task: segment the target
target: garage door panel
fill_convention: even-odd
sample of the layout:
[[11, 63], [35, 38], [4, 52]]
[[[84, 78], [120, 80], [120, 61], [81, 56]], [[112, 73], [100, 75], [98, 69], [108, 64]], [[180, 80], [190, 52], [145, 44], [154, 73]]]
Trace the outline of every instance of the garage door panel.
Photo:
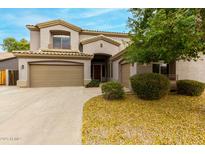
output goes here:
[[33, 87], [47, 87], [66, 86], [83, 86], [83, 65], [70, 66], [68, 65], [62, 66], [64, 65], [31, 65], [30, 68], [30, 86]]
[[129, 88], [129, 83], [130, 83], [129, 79], [130, 75], [130, 64], [121, 64], [121, 81], [122, 85], [128, 88]]

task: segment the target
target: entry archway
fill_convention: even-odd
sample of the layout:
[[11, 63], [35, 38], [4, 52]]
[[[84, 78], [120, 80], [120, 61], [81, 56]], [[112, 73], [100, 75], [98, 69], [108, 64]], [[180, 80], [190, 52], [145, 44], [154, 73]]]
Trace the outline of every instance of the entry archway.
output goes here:
[[98, 53], [100, 54], [95, 54], [94, 57], [91, 62], [91, 77], [93, 80], [97, 80], [103, 82], [108, 81], [110, 77], [111, 72], [110, 67], [110, 59], [111, 55], [107, 54], [102, 54]]

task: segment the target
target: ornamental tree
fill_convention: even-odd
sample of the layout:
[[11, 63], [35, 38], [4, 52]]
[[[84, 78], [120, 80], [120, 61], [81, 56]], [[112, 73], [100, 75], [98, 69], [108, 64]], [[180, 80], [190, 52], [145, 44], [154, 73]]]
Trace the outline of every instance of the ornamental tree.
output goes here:
[[29, 50], [30, 46], [29, 48], [29, 43], [26, 39], [22, 39], [19, 41], [18, 42], [15, 38], [11, 37], [7, 37], [9, 38], [5, 38], [3, 41], [3, 49], [8, 52], [11, 52], [15, 50]]
[[200, 56], [201, 53], [205, 53], [205, 37], [204, 33], [205, 29], [205, 13], [204, 9], [130, 9], [132, 16], [128, 21], [128, 24], [131, 29], [130, 33], [130, 37], [132, 42], [126, 50], [125, 58], [131, 62], [148, 63], [153, 62], [164, 61], [165, 63], [169, 63], [178, 60], [197, 60]]

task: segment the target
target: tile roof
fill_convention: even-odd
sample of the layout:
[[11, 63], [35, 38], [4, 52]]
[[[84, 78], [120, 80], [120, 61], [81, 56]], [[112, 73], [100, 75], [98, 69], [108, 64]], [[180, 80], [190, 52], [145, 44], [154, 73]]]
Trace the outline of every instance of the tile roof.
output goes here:
[[15, 58], [14, 54], [10, 52], [0, 52], [0, 61], [8, 59]]
[[126, 38], [128, 37], [128, 33], [120, 32], [113, 32], [107, 31], [93, 30], [83, 29], [79, 27], [65, 21], [60, 19], [56, 19], [58, 20], [53, 20], [41, 23], [34, 25], [26, 25], [26, 27], [30, 30], [35, 31], [39, 31], [41, 27], [42, 28], [49, 27], [49, 26], [60, 25], [58, 24], [65, 26], [81, 33], [81, 34], [96, 35], [102, 34], [104, 35], [118, 37], [126, 37]]
[[103, 35], [99, 35], [97, 36], [96, 36], [82, 40], [81, 42], [83, 45], [86, 44], [94, 42], [99, 40], [103, 40], [107, 42], [111, 43], [117, 46], [121, 46], [119, 45], [122, 44], [117, 41], [109, 37], [107, 37]]
[[31, 56], [40, 56], [47, 57], [45, 56], [54, 57], [63, 57], [80, 58], [92, 58], [93, 56], [93, 55], [80, 52], [80, 51], [67, 50], [61, 49], [42, 49], [38, 51], [14, 51], [13, 53], [18, 57], [24, 56], [22, 57]]
[[104, 33], [118, 34], [121, 34], [124, 35], [122, 34], [127, 35], [129, 34], [125, 32], [115, 32], [107, 31], [95, 30], [87, 29], [83, 29], [82, 32], [91, 32]]

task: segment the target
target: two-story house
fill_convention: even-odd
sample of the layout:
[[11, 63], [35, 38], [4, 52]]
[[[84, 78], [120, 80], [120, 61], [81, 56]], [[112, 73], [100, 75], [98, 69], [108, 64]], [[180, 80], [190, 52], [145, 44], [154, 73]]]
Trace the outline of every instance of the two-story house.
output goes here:
[[27, 27], [30, 31], [30, 51], [15, 51], [14, 54], [18, 60], [19, 79], [16, 84], [20, 87], [42, 87], [65, 86], [82, 86], [88, 83], [93, 79], [101, 81], [115, 80], [121, 82], [126, 87], [130, 87], [129, 76], [136, 74], [151, 72], [160, 73], [168, 76], [171, 80], [184, 79], [191, 79], [205, 82], [205, 61], [203, 55], [197, 62], [191, 61], [192, 62], [178, 61], [168, 64], [161, 63], [163, 62], [147, 64], [139, 64], [135, 63], [131, 64], [127, 63], [123, 58], [124, 49], [129, 45], [130, 40], [127, 33], [108, 32], [102, 31], [86, 30], [71, 24], [62, 20], [55, 20], [47, 22], [41, 23], [35, 25], [27, 25]]
[[121, 51], [126, 48], [130, 40], [127, 33], [105, 32], [102, 31], [86, 30], [66, 22], [62, 20], [54, 20], [52, 21], [46, 22], [35, 25], [29, 25], [25, 26], [30, 30], [30, 51], [19, 51], [13, 52], [18, 59], [19, 71], [19, 79], [17, 83], [18, 87], [27, 87], [62, 86], [82, 86], [88, 83], [93, 79], [102, 81], [106, 81], [112, 79], [118, 79], [118, 73], [114, 72], [118, 71], [118, 66], [113, 67], [111, 57], [117, 54]]

